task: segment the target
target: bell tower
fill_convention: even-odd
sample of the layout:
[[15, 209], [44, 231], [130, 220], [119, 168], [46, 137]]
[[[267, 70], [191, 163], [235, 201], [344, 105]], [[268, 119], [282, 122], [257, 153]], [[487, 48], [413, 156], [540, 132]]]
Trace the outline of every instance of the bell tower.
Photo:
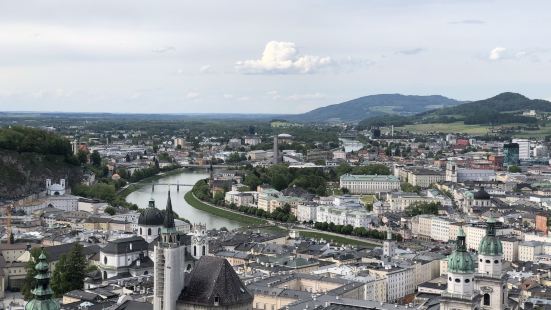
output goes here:
[[486, 228], [486, 235], [480, 242], [478, 250], [478, 273], [475, 279], [475, 288], [479, 290], [482, 297], [481, 306], [485, 308], [498, 309], [506, 309], [508, 302], [508, 293], [505, 275], [502, 270], [503, 256], [503, 249], [501, 241], [496, 236], [496, 220], [492, 217], [487, 219]]
[[466, 237], [462, 227], [460, 227], [456, 241], [456, 248], [452, 254], [448, 257], [447, 290], [442, 294], [440, 307], [442, 310], [461, 309], [479, 309], [480, 301], [480, 295], [474, 289], [475, 267], [475, 261], [469, 252], [467, 252]]
[[185, 265], [185, 257], [186, 249], [182, 239], [175, 227], [174, 216], [169, 190], [160, 239], [158, 243], [154, 248], [154, 256], [155, 260], [154, 273], [154, 287], [153, 310], [176, 310], [176, 301], [184, 287]]
[[191, 238], [191, 253], [194, 258], [198, 259], [204, 256], [208, 255], [208, 237], [205, 224], [194, 224], [194, 230], [193, 234]]

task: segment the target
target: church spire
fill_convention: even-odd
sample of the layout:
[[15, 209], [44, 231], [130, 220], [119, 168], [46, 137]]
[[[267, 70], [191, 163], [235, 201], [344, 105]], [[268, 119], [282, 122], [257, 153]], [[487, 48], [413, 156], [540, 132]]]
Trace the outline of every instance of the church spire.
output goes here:
[[32, 292], [34, 298], [27, 303], [24, 310], [38, 310], [42, 309], [55, 310], [59, 310], [60, 306], [58, 302], [53, 298], [53, 292], [49, 285], [50, 279], [49, 267], [46, 256], [43, 249], [38, 259], [38, 262], [35, 266], [35, 270], [37, 271], [37, 275], [34, 277], [36, 281], [36, 285]]
[[166, 205], [165, 216], [163, 226], [168, 229], [171, 228], [175, 228], [174, 217], [174, 215], [172, 207], [170, 192], [170, 189], [168, 192], [167, 204]]

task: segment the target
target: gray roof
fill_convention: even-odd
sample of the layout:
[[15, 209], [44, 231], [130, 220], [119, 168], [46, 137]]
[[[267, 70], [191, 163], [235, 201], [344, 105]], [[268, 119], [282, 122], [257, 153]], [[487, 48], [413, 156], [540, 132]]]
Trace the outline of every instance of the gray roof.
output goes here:
[[135, 252], [146, 251], [148, 250], [148, 244], [142, 237], [134, 236], [133, 237], [117, 239], [118, 240], [110, 241], [100, 252], [111, 254], [118, 254]]
[[190, 275], [190, 280], [188, 285], [182, 292], [179, 298], [179, 303], [210, 306], [214, 306], [216, 300], [220, 306], [238, 305], [243, 304], [252, 303], [253, 297], [242, 282], [232, 267], [226, 259], [209, 256], [202, 256], [197, 263]]
[[152, 310], [154, 306], [150, 303], [128, 300], [117, 307], [113, 310]]

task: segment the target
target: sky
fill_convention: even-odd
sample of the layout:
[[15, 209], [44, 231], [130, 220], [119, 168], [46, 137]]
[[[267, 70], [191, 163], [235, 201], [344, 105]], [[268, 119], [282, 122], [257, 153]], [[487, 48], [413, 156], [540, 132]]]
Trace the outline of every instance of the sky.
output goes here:
[[129, 0], [29, 0], [0, 2], [0, 111], [41, 111], [151, 113], [298, 113], [367, 95], [386, 93], [421, 95], [438, 94], [461, 100], [484, 99], [505, 91], [519, 92], [531, 98], [551, 99], [551, 1], [461, 0], [279, 0], [275, 1], [253, 0], [177, 0], [173, 1]]

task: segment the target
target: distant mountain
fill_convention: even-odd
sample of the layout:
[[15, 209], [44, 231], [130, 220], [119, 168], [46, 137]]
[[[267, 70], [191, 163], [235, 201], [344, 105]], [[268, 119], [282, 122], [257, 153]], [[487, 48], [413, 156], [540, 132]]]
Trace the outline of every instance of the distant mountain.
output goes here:
[[534, 110], [541, 112], [551, 112], [551, 102], [539, 99], [530, 99], [518, 93], [506, 92], [490, 98], [466, 103], [451, 107], [444, 108], [422, 113], [418, 116], [424, 122], [431, 122], [444, 120], [447, 121], [463, 121], [467, 124], [493, 124], [516, 123], [536, 123], [536, 118], [522, 115], [523, 111]]
[[443, 107], [447, 107], [461, 104], [462, 102], [439, 95], [421, 96], [394, 94], [381, 94], [362, 97], [341, 103], [319, 108], [302, 114], [284, 116], [284, 118], [291, 121], [308, 122], [329, 122], [333, 121], [356, 122], [369, 117], [391, 114], [396, 115], [411, 115]]
[[388, 115], [380, 117], [370, 117], [360, 122], [361, 127], [392, 125], [400, 126], [405, 124], [422, 123], [448, 123], [462, 121], [466, 124], [493, 125], [517, 123], [531, 124], [538, 123], [535, 117], [523, 115], [523, 112], [530, 110], [535, 110], [539, 112], [551, 112], [551, 102], [539, 99], [530, 99], [518, 93], [505, 92], [491, 98], [459, 104], [454, 106], [441, 108], [423, 112], [416, 115], [404, 117], [400, 117]]

